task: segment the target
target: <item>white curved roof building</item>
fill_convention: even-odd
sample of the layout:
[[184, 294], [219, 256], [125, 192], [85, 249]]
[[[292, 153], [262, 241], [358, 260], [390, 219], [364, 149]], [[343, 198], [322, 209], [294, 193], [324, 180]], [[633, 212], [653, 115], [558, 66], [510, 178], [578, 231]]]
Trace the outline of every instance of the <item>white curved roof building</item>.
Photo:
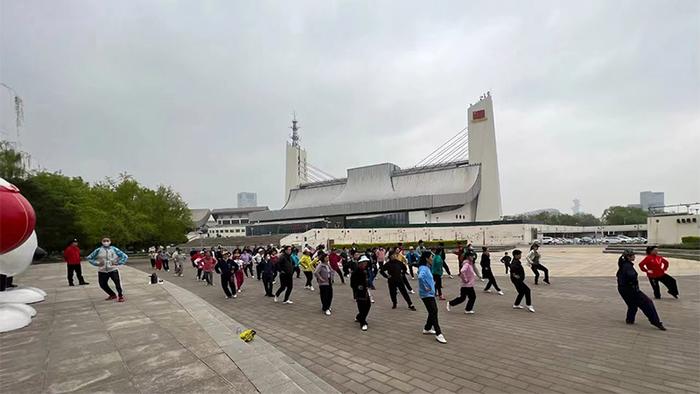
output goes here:
[[336, 227], [345, 227], [346, 221], [391, 216], [394, 224], [415, 224], [487, 221], [500, 220], [502, 215], [499, 176], [491, 95], [487, 94], [468, 108], [468, 137], [449, 149], [460, 150], [459, 144], [467, 145], [463, 150], [468, 153], [468, 159], [405, 169], [391, 163], [385, 163], [348, 169], [346, 178], [319, 182], [305, 183], [307, 171], [306, 153], [295, 141], [287, 144], [286, 176], [287, 194], [286, 203], [281, 209], [251, 213], [251, 222], [268, 223], [291, 223], [318, 220], [336, 223]]

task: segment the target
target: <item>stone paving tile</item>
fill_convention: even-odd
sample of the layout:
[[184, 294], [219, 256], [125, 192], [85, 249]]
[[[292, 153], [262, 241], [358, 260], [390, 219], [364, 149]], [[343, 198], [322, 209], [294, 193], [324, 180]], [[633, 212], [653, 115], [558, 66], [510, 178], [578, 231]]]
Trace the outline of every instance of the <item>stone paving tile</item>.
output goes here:
[[[537, 312], [533, 314], [511, 309], [514, 291], [506, 277], [497, 277], [506, 296], [477, 292], [476, 315], [465, 316], [459, 307], [448, 313], [440, 302], [440, 323], [449, 343], [443, 346], [419, 333], [426, 314], [416, 295], [411, 295], [418, 308], [418, 312], [390, 308], [385, 280], [379, 280], [374, 294], [376, 301], [369, 315], [370, 330], [362, 333], [353, 321], [356, 310], [347, 285], [334, 285], [333, 316], [327, 317], [320, 314], [318, 293], [303, 290], [303, 280], [294, 280], [293, 305], [275, 304], [262, 296], [262, 287], [257, 280], [246, 280], [246, 290], [236, 300], [225, 300], [219, 287], [206, 287], [188, 277], [172, 279], [174, 283], [196, 293], [247, 327], [252, 327], [264, 338], [342, 392], [380, 392], [390, 386], [393, 391], [500, 392], [665, 392], [682, 391], [700, 384], [700, 347], [686, 344], [697, 343], [700, 330], [700, 282], [698, 277], [677, 277], [682, 293], [681, 300], [662, 299], [655, 304], [670, 331], [661, 332], [650, 326], [640, 313], [636, 326], [624, 325], [625, 308], [616, 291], [614, 277], [559, 277], [551, 266], [554, 285], [534, 287], [529, 279]], [[458, 280], [444, 278], [446, 295], [455, 296], [458, 289]], [[675, 387], [661, 383], [670, 378], [679, 385]], [[567, 267], [568, 272], [578, 272], [576, 267]], [[407, 385], [399, 387], [391, 386], [391, 382]], [[442, 366], [427, 369], [426, 364]]]

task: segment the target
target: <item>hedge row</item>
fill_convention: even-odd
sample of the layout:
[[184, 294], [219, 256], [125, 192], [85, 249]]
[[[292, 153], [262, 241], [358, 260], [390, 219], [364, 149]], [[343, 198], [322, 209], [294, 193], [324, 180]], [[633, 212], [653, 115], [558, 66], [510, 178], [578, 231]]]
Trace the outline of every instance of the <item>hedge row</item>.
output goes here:
[[[443, 241], [423, 241], [423, 246], [430, 248], [439, 246], [441, 242], [446, 249], [455, 249], [458, 243], [466, 247], [468, 241], [447, 240]], [[371, 249], [377, 247], [382, 247], [387, 248], [396, 246], [397, 242], [380, 242], [378, 243], [359, 243], [355, 244], [358, 249], [361, 250]], [[514, 248], [516, 246], [492, 246], [491, 249], [495, 251], [502, 250], [509, 250]], [[415, 247], [418, 246], [418, 242], [403, 242], [402, 244], [405, 249], [411, 246]], [[336, 248], [351, 248], [353, 244], [346, 244], [338, 243], [333, 245]], [[481, 245], [472, 244], [479, 253], [481, 250]]]

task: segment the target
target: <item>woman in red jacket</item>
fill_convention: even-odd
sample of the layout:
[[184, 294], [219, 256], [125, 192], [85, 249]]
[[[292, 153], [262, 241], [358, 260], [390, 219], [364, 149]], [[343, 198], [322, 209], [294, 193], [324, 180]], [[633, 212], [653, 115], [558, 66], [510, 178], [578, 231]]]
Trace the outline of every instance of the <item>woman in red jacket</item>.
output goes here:
[[661, 256], [658, 255], [658, 250], [657, 246], [647, 246], [646, 251], [646, 256], [639, 264], [640, 269], [647, 274], [648, 277], [654, 292], [654, 296], [657, 300], [661, 298], [659, 282], [663, 283], [668, 288], [668, 293], [677, 299], [679, 294], [677, 284], [675, 279], [666, 273], [669, 266], [669, 262]]

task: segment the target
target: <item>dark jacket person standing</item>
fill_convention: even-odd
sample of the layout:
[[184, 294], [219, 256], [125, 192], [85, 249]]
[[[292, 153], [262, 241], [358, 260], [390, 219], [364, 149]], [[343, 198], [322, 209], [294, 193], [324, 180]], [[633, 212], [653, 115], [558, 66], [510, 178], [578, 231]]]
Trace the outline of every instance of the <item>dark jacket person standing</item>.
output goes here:
[[275, 295], [274, 301], [278, 303], [278, 297], [284, 292], [285, 294], [283, 304], [290, 304], [294, 303], [290, 299], [293, 286], [293, 279], [294, 265], [291, 259], [291, 246], [284, 246], [280, 257], [277, 262], [277, 269], [279, 273], [280, 286]]

